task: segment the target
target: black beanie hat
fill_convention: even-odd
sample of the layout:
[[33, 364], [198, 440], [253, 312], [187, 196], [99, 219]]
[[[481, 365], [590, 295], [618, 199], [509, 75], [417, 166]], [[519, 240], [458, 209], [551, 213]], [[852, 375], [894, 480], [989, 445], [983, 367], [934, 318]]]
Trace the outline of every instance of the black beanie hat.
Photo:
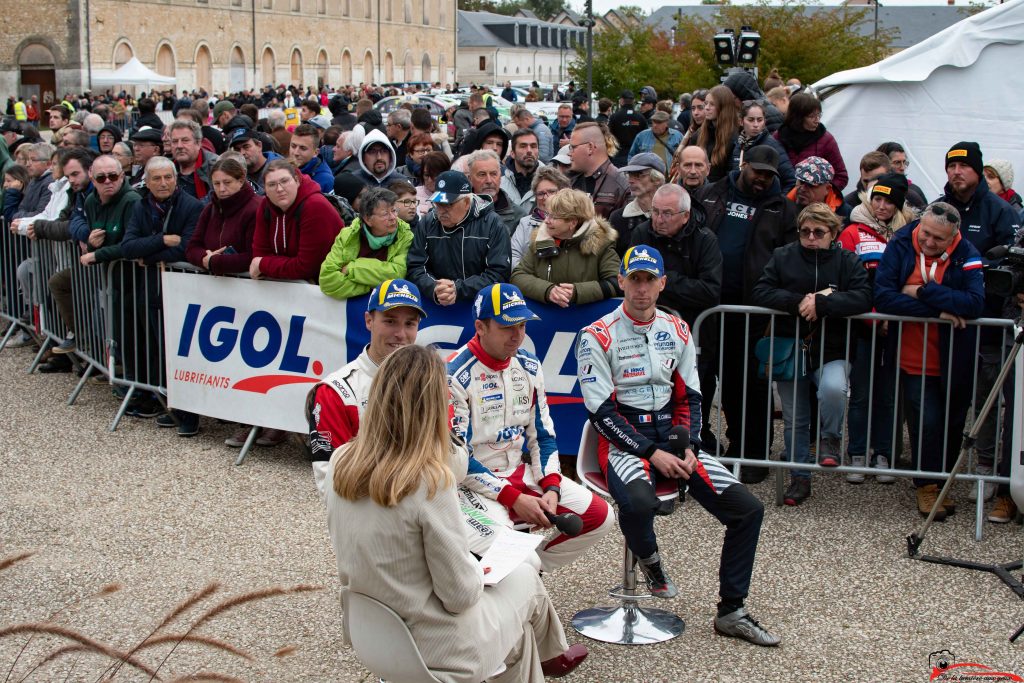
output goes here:
[[876, 195], [884, 196], [896, 206], [898, 210], [902, 210], [904, 205], [909, 186], [906, 177], [901, 173], [890, 172], [879, 177], [876, 182], [872, 187], [869, 199], [871, 199]]
[[952, 163], [959, 161], [965, 163], [978, 173], [979, 178], [983, 178], [983, 169], [984, 167], [982, 153], [979, 145], [975, 142], [961, 141], [952, 146], [945, 156], [945, 167], [947, 168]]

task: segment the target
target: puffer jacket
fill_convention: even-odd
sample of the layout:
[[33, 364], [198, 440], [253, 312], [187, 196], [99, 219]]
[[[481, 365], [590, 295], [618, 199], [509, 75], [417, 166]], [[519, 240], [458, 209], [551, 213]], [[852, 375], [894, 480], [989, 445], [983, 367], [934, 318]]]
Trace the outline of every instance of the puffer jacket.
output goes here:
[[[522, 259], [512, 273], [511, 283], [519, 287], [526, 297], [546, 303], [548, 292], [557, 284], [570, 283], [574, 284], [573, 304], [591, 303], [615, 296], [619, 293], [616, 282], [619, 269], [619, 258], [615, 248], [617, 234], [606, 220], [598, 217], [582, 224], [573, 236], [557, 243], [550, 235], [545, 224], [541, 224]], [[556, 246], [560, 253], [550, 258], [539, 258], [538, 251]]]
[[413, 231], [405, 221], [398, 219], [395, 239], [387, 248], [386, 259], [358, 256], [364, 242], [362, 221], [358, 217], [340, 232], [321, 267], [319, 281], [321, 291], [326, 295], [338, 299], [346, 299], [369, 293], [373, 288], [390, 279], [405, 278], [407, 270], [407, 255], [413, 240]]
[[[811, 334], [808, 362], [813, 369], [828, 362], [846, 358], [847, 323], [830, 319], [870, 312], [872, 301], [872, 289], [865, 270], [853, 253], [834, 244], [827, 248], [809, 250], [797, 241], [776, 249], [761, 278], [753, 289], [752, 304], [786, 312], [795, 317], [799, 324], [799, 337], [804, 338]], [[800, 304], [807, 293], [815, 293], [816, 322], [810, 323], [798, 314]], [[790, 320], [777, 320], [775, 330], [776, 337], [792, 337], [796, 331]], [[831, 294], [824, 293], [832, 287]]]

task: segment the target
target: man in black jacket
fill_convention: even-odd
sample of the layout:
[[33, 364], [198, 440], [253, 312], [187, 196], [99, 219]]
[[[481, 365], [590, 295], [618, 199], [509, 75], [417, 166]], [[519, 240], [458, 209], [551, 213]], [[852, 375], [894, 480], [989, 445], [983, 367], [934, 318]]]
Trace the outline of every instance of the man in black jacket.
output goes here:
[[[740, 169], [698, 191], [694, 197], [707, 212], [707, 227], [717, 235], [722, 258], [722, 282], [721, 303], [728, 305], [750, 305], [752, 291], [775, 249], [796, 239], [796, 205], [782, 194], [778, 176], [779, 154], [770, 146], [756, 146], [747, 151]], [[751, 317], [748, 329], [743, 314], [726, 315], [721, 347], [722, 363], [715, 357], [714, 364], [720, 367], [722, 388], [721, 403], [728, 422], [727, 435], [730, 443], [726, 455], [751, 459], [766, 459], [770, 443], [770, 385], [757, 377], [757, 366], [753, 353], [755, 343], [762, 335], [766, 321], [760, 316]], [[766, 468], [743, 468], [742, 481], [754, 484], [767, 476]], [[708, 452], [713, 451], [717, 440], [709, 428], [701, 438]], [[714, 387], [710, 380], [707, 386], [702, 385], [704, 396], [714, 396]], [[704, 323], [718, 327], [719, 321], [714, 317]], [[747, 363], [730, 362], [737, 357], [746, 357]]]

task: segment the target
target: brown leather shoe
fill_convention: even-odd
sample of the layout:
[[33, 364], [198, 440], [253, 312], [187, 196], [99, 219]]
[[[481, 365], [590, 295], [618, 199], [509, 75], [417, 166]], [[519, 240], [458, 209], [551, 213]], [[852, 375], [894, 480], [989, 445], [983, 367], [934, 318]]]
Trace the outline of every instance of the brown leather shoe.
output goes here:
[[255, 440], [256, 445], [263, 447], [275, 447], [288, 439], [290, 435], [288, 431], [267, 428], [263, 430], [262, 435]]
[[576, 644], [569, 647], [565, 652], [558, 656], [549, 660], [542, 662], [542, 670], [545, 677], [553, 678], [564, 677], [573, 671], [585, 660], [589, 653], [586, 647], [581, 644]]

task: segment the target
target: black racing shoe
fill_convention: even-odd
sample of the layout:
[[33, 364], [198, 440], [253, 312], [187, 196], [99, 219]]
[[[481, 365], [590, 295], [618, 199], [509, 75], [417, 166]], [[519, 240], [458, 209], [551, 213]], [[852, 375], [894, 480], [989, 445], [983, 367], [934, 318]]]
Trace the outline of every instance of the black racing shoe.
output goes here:
[[811, 483], [809, 477], [794, 477], [791, 482], [784, 495], [784, 504], [788, 506], [797, 506], [803, 503], [811, 494]]
[[667, 599], [673, 598], [678, 594], [678, 590], [672, 581], [667, 575], [664, 570], [659, 553], [655, 552], [651, 557], [638, 560], [638, 566], [645, 576], [647, 580], [651, 594], [656, 597]]

